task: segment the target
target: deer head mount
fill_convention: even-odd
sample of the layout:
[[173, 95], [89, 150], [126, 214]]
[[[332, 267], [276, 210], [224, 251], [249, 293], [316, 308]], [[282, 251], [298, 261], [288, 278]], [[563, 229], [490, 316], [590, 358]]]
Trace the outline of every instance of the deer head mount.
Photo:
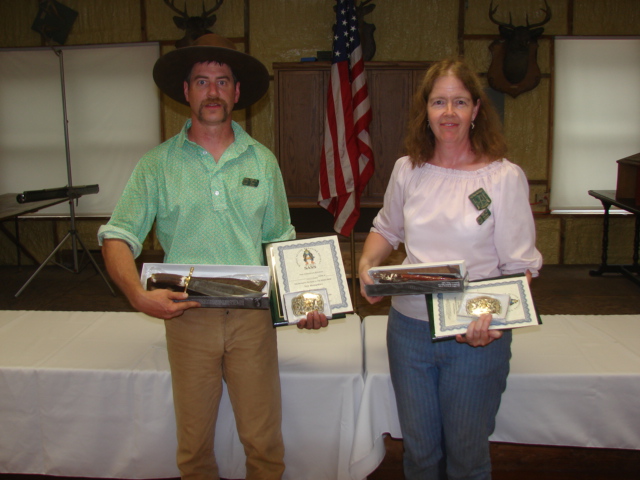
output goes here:
[[187, 9], [186, 0], [185, 0], [183, 11], [175, 6], [175, 0], [164, 0], [164, 3], [173, 11], [179, 15], [173, 17], [174, 24], [180, 29], [185, 31], [185, 36], [174, 44], [178, 48], [191, 45], [194, 40], [207, 33], [214, 33], [210, 30], [216, 22], [217, 18], [213, 13], [219, 9], [224, 0], [217, 0], [214, 6], [207, 10], [205, 6], [204, 0], [202, 6], [202, 13], [198, 16], [189, 16]]
[[374, 37], [375, 25], [366, 22], [364, 17], [375, 9], [376, 5], [369, 3], [373, 0], [364, 0], [357, 4], [356, 5], [356, 15], [358, 22], [358, 27], [364, 61], [370, 61], [376, 53], [376, 45]]
[[542, 26], [549, 22], [551, 18], [551, 10], [546, 0], [545, 7], [540, 10], [545, 13], [545, 17], [541, 22], [530, 24], [526, 15], [527, 26], [514, 26], [509, 12], [509, 23], [498, 21], [494, 16], [499, 6], [493, 7], [493, 0], [490, 5], [489, 14], [490, 20], [498, 26], [501, 38], [491, 43], [490, 48], [493, 57], [488, 73], [488, 82], [492, 88], [510, 95], [514, 98], [521, 93], [531, 90], [537, 86], [542, 76], [537, 62], [537, 53], [538, 45], [537, 40], [542, 34], [544, 30]]

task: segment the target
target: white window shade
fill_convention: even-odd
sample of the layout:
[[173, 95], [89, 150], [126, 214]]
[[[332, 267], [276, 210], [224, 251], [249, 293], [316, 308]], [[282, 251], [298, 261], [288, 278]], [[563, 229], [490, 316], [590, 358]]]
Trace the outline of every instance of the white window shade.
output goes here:
[[601, 209], [601, 202], [587, 194], [588, 190], [616, 190], [617, 160], [640, 152], [640, 39], [635, 38], [615, 39], [571, 38], [555, 38], [555, 80], [553, 152], [551, 194], [551, 210], [570, 210]]
[[[71, 166], [73, 186], [99, 184], [100, 193], [81, 197], [75, 213], [79, 215], [110, 215], [135, 165], [142, 155], [160, 142], [160, 106], [158, 92], [152, 78], [152, 68], [159, 55], [159, 45], [147, 43], [96, 47], [56, 47], [63, 55]], [[51, 48], [38, 49], [0, 50], [0, 194], [61, 187], [68, 185], [59, 58]], [[39, 212], [45, 214], [69, 214], [68, 204], [64, 203]]]

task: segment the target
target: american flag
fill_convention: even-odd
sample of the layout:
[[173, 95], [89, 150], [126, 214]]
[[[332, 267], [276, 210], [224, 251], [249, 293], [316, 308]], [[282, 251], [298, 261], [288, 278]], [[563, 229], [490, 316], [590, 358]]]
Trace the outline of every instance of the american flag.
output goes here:
[[373, 154], [368, 128], [371, 121], [371, 111], [357, 22], [354, 0], [336, 0], [336, 23], [334, 33], [332, 59], [325, 120], [324, 140], [320, 165], [320, 188], [318, 204], [334, 215], [334, 230], [342, 235], [349, 236], [360, 214], [360, 197], [374, 170]]

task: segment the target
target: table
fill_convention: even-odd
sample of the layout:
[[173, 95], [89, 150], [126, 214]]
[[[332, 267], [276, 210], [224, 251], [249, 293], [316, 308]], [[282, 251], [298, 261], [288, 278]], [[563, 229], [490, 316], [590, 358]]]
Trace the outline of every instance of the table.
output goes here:
[[[638, 256], [640, 241], [640, 206], [636, 205], [632, 199], [624, 200], [616, 199], [616, 191], [610, 190], [588, 190], [589, 195], [594, 197], [600, 200], [604, 207], [603, 228], [602, 253], [602, 262], [598, 269], [590, 272], [591, 276], [599, 276], [605, 273], [620, 273], [640, 285], [640, 268], [638, 260]], [[612, 205], [625, 210], [635, 215], [635, 231], [634, 235], [632, 265], [608, 265], [607, 261], [608, 253], [609, 217], [609, 212]]]
[[[542, 316], [542, 325], [514, 330], [512, 350], [511, 370], [496, 421], [496, 429], [490, 441], [525, 444], [630, 449], [640, 449], [640, 327], [640, 315], [573, 316], [561, 315]], [[368, 316], [363, 321], [365, 357], [365, 384], [362, 402], [357, 422], [351, 461], [352, 478], [360, 478], [372, 472], [385, 457], [383, 437], [387, 433], [396, 438], [402, 438], [402, 433], [398, 421], [394, 394], [390, 379], [386, 350], [386, 316]]]
[[[28, 256], [35, 264], [39, 263], [31, 253], [21, 245], [19, 238], [18, 217], [25, 214], [32, 213], [51, 206], [68, 201], [68, 198], [43, 200], [22, 204], [17, 202], [16, 198], [18, 194], [16, 193], [0, 194], [0, 230], [16, 245], [17, 251], [17, 257], [18, 265], [21, 265], [21, 252]], [[15, 222], [15, 236], [2, 225], [1, 223], [13, 219]]]
[[[0, 311], [0, 472], [64, 476], [116, 478], [166, 478], [179, 476], [175, 463], [175, 424], [163, 322], [140, 313]], [[284, 411], [283, 434], [285, 444], [286, 480], [323, 480], [349, 479], [349, 462], [356, 420], [363, 389], [363, 358], [360, 317], [349, 315], [343, 319], [331, 320], [328, 328], [318, 331], [299, 330], [294, 326], [278, 327], [278, 336]], [[244, 453], [236, 433], [232, 410], [226, 389], [222, 399], [216, 433], [216, 450], [221, 476], [228, 478], [245, 478]]]

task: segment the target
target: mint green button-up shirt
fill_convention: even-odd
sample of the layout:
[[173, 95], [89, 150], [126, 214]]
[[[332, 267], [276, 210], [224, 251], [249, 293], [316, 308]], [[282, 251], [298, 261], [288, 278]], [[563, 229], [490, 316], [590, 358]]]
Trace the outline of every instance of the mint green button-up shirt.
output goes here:
[[157, 237], [165, 253], [165, 263], [248, 265], [264, 265], [262, 243], [295, 239], [295, 231], [291, 223], [282, 176], [275, 157], [271, 151], [248, 135], [237, 122], [232, 123], [235, 139], [217, 163], [205, 149], [188, 139], [187, 132], [192, 123], [188, 120], [180, 133], [145, 154], [136, 166], [108, 223], [99, 229], [98, 240], [114, 238], [127, 241], [135, 257], [141, 253], [142, 245], [155, 220]]

